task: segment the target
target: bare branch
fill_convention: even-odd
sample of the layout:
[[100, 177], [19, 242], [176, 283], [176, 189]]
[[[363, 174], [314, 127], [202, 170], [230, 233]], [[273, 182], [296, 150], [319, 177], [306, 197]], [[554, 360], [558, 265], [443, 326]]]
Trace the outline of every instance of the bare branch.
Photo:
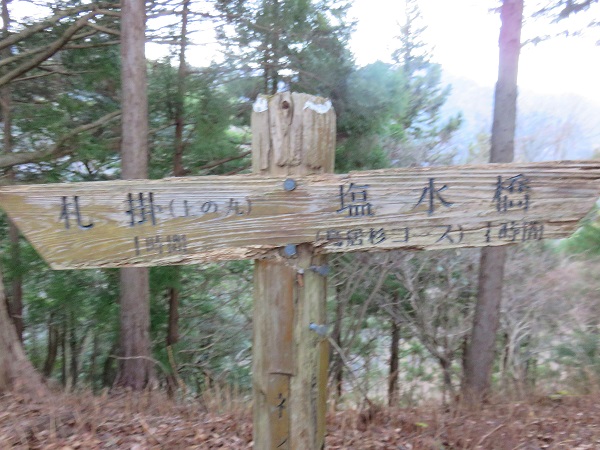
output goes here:
[[98, 31], [102, 32], [106, 34], [109, 34], [121, 37], [121, 34], [119, 30], [113, 29], [96, 24], [92, 23], [89, 23], [88, 26]]
[[[45, 51], [49, 47], [46, 45], [33, 48], [27, 51], [15, 54], [10, 57], [4, 58], [0, 61], [0, 67], [10, 64], [21, 59], [27, 58], [35, 54]], [[95, 30], [78, 34], [73, 36], [70, 40], [76, 40], [91, 36], [99, 32]]]
[[27, 81], [35, 79], [37, 79], [57, 74], [65, 75], [69, 76], [73, 74], [59, 72], [51, 71], [49, 72], [43, 73], [29, 76], [15, 79], [13, 82], [18, 82]]
[[[81, 39], [92, 36], [98, 33], [98, 31], [96, 30], [91, 30], [78, 34], [75, 35], [70, 39], [73, 40], [73, 41]], [[89, 25], [91, 25], [91, 23], [86, 24]]]
[[7, 84], [21, 75], [34, 68], [44, 61], [52, 56], [62, 48], [76, 33], [79, 30], [85, 26], [91, 18], [99, 13], [96, 11], [92, 11], [75, 22], [72, 26], [68, 28], [62, 36], [53, 43], [47, 47], [45, 51], [30, 60], [25, 62], [0, 78], [0, 87]]
[[198, 170], [207, 170], [213, 168], [231, 161], [238, 160], [243, 158], [247, 156], [251, 153], [251, 151], [247, 151], [243, 153], [242, 154], [230, 157], [225, 158], [209, 163], [198, 168]]
[[92, 73], [92, 71], [84, 71], [70, 72], [63, 70], [54, 70], [47, 67], [40, 66], [38, 69], [46, 72], [45, 73], [33, 75], [26, 77], [24, 77], [13, 80], [13, 83], [35, 79], [45, 77], [51, 75], [56, 75], [73, 76], [88, 73]]
[[224, 174], [225, 175], [233, 175], [241, 173], [243, 171], [251, 168], [251, 164], [249, 164], [236, 169], [235, 169]]
[[53, 25], [66, 17], [78, 14], [78, 13], [92, 9], [101, 14], [107, 14], [108, 11], [100, 10], [96, 9], [100, 6], [108, 8], [115, 5], [100, 3], [102, 4], [90, 4], [78, 6], [61, 11], [53, 16], [35, 25], [28, 27], [22, 31], [11, 35], [0, 42], [0, 50], [11, 46]]
[[120, 44], [120, 40], [114, 40], [110, 41], [100, 42], [95, 43], [81, 44], [73, 44], [67, 45], [62, 48], [65, 50], [78, 49], [82, 49], [95, 48], [111, 46]]
[[21, 53], [18, 53], [12, 56], [3, 58], [0, 61], [0, 67], [7, 65], [19, 60], [41, 52], [47, 48], [47, 46], [40, 46], [42, 47], [37, 47]]
[[110, 10], [103, 9], [99, 9], [98, 12], [103, 15], [106, 16], [108, 16], [120, 18], [121, 16], [121, 15], [120, 11]]
[[0, 155], [0, 168], [6, 168], [21, 164], [37, 162], [50, 158], [54, 158], [68, 154], [75, 150], [72, 148], [65, 148], [65, 146], [71, 139], [84, 132], [98, 128], [108, 123], [121, 115], [121, 111], [115, 111], [104, 116], [94, 122], [77, 127], [70, 132], [63, 136], [53, 145], [45, 149], [33, 152], [23, 152]]

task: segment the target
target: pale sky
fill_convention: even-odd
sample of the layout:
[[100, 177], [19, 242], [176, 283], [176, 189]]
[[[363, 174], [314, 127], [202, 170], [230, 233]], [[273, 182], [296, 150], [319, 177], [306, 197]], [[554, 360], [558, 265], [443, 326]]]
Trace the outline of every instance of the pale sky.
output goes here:
[[[442, 65], [445, 72], [471, 79], [482, 85], [492, 86], [497, 78], [499, 15], [488, 11], [501, 3], [497, 0], [419, 0], [427, 31], [424, 38], [433, 48], [434, 60]], [[520, 61], [519, 84], [521, 88], [540, 93], [576, 93], [600, 104], [600, 45], [596, 45], [599, 34], [596, 28], [596, 34], [588, 37], [555, 38], [536, 46], [528, 45], [523, 48]], [[404, 0], [353, 0], [353, 6], [349, 14], [358, 20], [356, 31], [352, 39], [351, 46], [358, 64], [363, 65], [379, 60], [390, 61], [391, 52], [398, 46], [394, 38], [399, 32], [399, 25], [404, 19]], [[188, 55], [191, 64], [205, 65], [215, 56], [210, 44], [193, 46]], [[525, 38], [548, 33], [542, 22], [527, 19], [523, 34]], [[14, 1], [11, 8], [13, 16], [35, 14], [29, 3]], [[147, 45], [147, 56], [158, 59], [169, 51], [156, 45]], [[580, 17], [580, 25], [600, 16], [600, 3], [596, 3], [590, 12]], [[196, 34], [195, 41], [202, 35], [204, 40], [215, 41], [209, 32]], [[525, 0], [526, 6], [535, 4], [541, 0]]]
[[[492, 0], [421, 0], [420, 5], [427, 29], [425, 39], [433, 46], [434, 60], [442, 65], [443, 69], [452, 74], [472, 79], [482, 85], [493, 85], [497, 79], [498, 56], [498, 38], [500, 23], [499, 15], [488, 11], [500, 2]], [[556, 38], [536, 45], [528, 45], [523, 48], [520, 59], [519, 84], [521, 88], [541, 93], [555, 93], [572, 92], [593, 100], [600, 104], [600, 48], [592, 36], [583, 37]], [[402, 0], [355, 0], [351, 14], [358, 19], [357, 30], [352, 42], [352, 48], [359, 64], [367, 64], [378, 60], [389, 61], [391, 52], [397, 44], [394, 40], [404, 16], [404, 6]], [[541, 22], [527, 19], [523, 33], [524, 38], [551, 32]], [[599, 16], [600, 5], [595, 6], [595, 17]], [[594, 16], [594, 10], [586, 16], [585, 21]]]

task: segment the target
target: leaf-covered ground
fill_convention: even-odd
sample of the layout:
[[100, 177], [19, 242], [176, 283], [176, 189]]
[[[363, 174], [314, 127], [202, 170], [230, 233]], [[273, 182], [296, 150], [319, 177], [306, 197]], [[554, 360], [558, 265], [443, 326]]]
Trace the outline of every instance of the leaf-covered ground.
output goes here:
[[[200, 401], [181, 405], [166, 400], [159, 394], [147, 393], [140, 396], [130, 395], [92, 397], [87, 395], [69, 396], [54, 396], [49, 399], [34, 401], [14, 396], [0, 397], [0, 449], [132, 449], [252, 449], [252, 422], [248, 407], [228, 408], [234, 411], [226, 413], [208, 412]], [[334, 449], [502, 449], [600, 449], [600, 396], [541, 398], [527, 402], [517, 402], [488, 405], [480, 411], [470, 412], [448, 408], [392, 409], [382, 408], [363, 411], [344, 411], [331, 414], [328, 419], [327, 449]]]

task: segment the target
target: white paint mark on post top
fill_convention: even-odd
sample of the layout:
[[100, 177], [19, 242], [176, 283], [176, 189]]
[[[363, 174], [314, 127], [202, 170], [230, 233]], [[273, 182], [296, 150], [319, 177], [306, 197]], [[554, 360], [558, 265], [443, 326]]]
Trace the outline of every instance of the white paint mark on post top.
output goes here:
[[327, 100], [324, 104], [318, 104], [313, 102], [309, 100], [305, 104], [303, 109], [305, 110], [308, 109], [312, 110], [318, 113], [319, 114], [324, 114], [328, 112], [332, 107], [332, 105], [331, 101]]
[[259, 113], [268, 111], [268, 102], [266, 98], [262, 97], [258, 97], [254, 103], [253, 106], [253, 111]]

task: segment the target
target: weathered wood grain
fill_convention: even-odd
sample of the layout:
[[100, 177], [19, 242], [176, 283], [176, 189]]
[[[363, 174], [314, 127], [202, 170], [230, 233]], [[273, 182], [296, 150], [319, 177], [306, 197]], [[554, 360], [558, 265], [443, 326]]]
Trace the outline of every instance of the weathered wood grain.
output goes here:
[[[397, 248], [418, 249], [504, 245], [525, 240], [568, 236], [594, 204], [600, 191], [600, 163], [582, 161], [408, 169], [395, 169], [345, 174], [292, 175], [298, 185], [294, 191], [284, 191], [283, 184], [287, 174], [279, 176], [250, 175], [193, 177], [150, 181], [142, 180], [1, 187], [0, 205], [52, 268], [118, 267], [200, 263], [205, 261], [277, 257], [277, 249], [287, 244], [313, 244], [317, 252], [379, 251]], [[527, 186], [526, 192], [500, 191], [516, 204], [498, 212], [498, 201], [494, 200], [499, 176], [507, 187], [510, 177], [522, 177]], [[527, 206], [516, 206], [527, 193]], [[146, 210], [141, 210], [140, 194]]]
[[[303, 244], [296, 247], [294, 256], [285, 260], [264, 259], [255, 261], [253, 331], [254, 447], [262, 449], [320, 449], [324, 445], [327, 390], [328, 341], [310, 330], [310, 323], [325, 324], [326, 320], [327, 278], [314, 272], [309, 268], [327, 264], [327, 255], [315, 255], [313, 245]], [[327, 100], [303, 94], [283, 93], [272, 97], [260, 99], [252, 118], [252, 136], [264, 136], [253, 147], [253, 171], [265, 175], [279, 175], [296, 178], [309, 173], [332, 172], [335, 146], [335, 114]], [[280, 178], [278, 192], [268, 194], [273, 204], [260, 206], [267, 215], [283, 211], [282, 219], [289, 224], [288, 203], [297, 201], [291, 196], [278, 197], [282, 187]], [[300, 197], [306, 197], [298, 188], [287, 194], [301, 193]], [[291, 226], [283, 224], [282, 233]]]

